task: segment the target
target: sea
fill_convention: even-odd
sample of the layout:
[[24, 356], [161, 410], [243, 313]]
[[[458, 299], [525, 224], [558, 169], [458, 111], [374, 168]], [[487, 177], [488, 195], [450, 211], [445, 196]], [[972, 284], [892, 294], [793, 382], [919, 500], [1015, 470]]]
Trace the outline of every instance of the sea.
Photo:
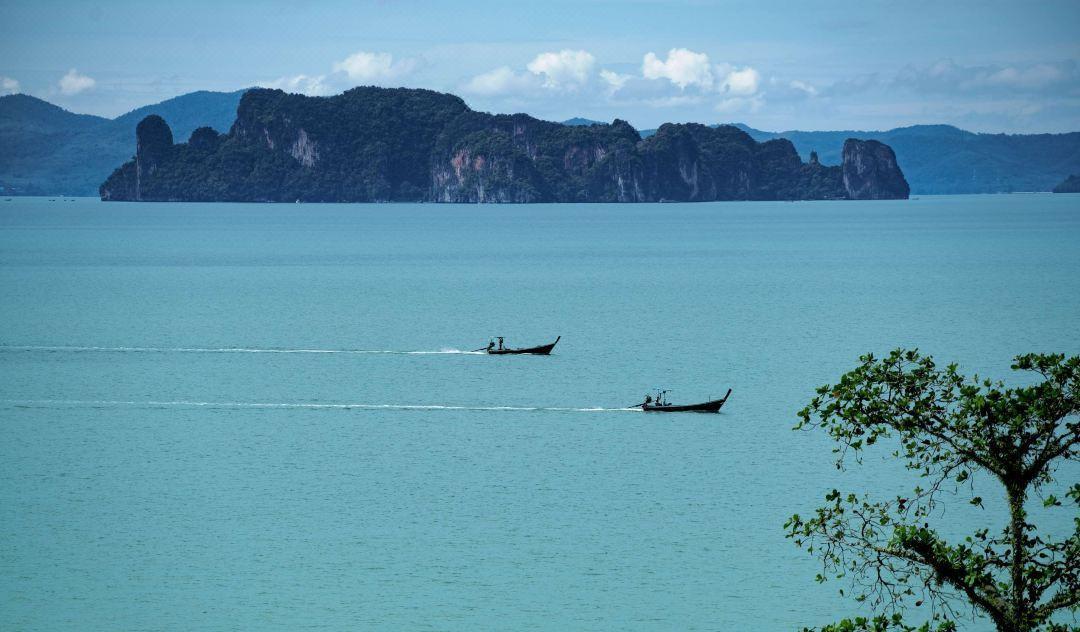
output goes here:
[[[1030, 352], [1080, 353], [1080, 195], [921, 196], [907, 201], [545, 205], [107, 203], [85, 198], [0, 198], [0, 628], [7, 630], [766, 630], [795, 630], [866, 612], [847, 578], [817, 583], [820, 561], [785, 538], [784, 522], [794, 513], [810, 514], [832, 488], [888, 499], [920, 482], [882, 447], [838, 470], [831, 440], [820, 431], [793, 431], [799, 409], [866, 355], [913, 347], [967, 373], [1019, 385], [1032, 379], [1009, 369], [1013, 356]], [[934, 517], [942, 534], [958, 539], [977, 528], [1005, 526], [1001, 488], [978, 476]], [[659, 387], [677, 404], [732, 395], [720, 414], [647, 414], [631, 407]], [[515, 348], [560, 340], [550, 357], [477, 354], [496, 335]], [[1072, 509], [1043, 510], [1035, 498], [1031, 511], [1048, 533], [1072, 530]], [[1080, 469], [1075, 461], [1057, 470], [1058, 482], [1076, 482]], [[986, 620], [965, 618], [962, 630], [991, 630]], [[932, 614], [926, 605], [907, 611], [915, 623]], [[966, 503], [972, 492], [987, 498], [984, 510]]]

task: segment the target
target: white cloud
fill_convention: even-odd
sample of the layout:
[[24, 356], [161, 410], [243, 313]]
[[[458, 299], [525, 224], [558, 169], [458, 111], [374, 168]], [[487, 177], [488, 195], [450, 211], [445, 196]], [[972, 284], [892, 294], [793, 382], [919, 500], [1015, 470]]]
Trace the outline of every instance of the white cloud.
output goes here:
[[395, 61], [390, 53], [375, 53], [363, 51], [358, 51], [345, 59], [334, 64], [333, 68], [334, 72], [343, 72], [353, 81], [376, 84], [397, 79], [406, 75], [413, 71], [416, 66], [415, 60], [407, 59]]
[[61, 93], [65, 95], [74, 95], [93, 88], [96, 84], [95, 80], [88, 76], [79, 74], [76, 69], [72, 68], [59, 80], [58, 85]]
[[556, 89], [560, 88], [584, 85], [588, 80], [595, 64], [595, 57], [586, 51], [565, 49], [558, 52], [547, 52], [539, 54], [526, 66], [529, 71], [535, 74], [544, 76], [544, 87]]
[[731, 69], [725, 76], [720, 85], [721, 92], [730, 95], [738, 97], [745, 97], [757, 93], [760, 82], [760, 75], [757, 70], [751, 67], [747, 67], [742, 69]]
[[325, 83], [326, 75], [310, 76], [301, 74], [290, 77], [282, 77], [273, 81], [264, 83], [264, 87], [281, 89], [293, 93], [297, 93], [312, 96], [323, 96], [331, 94], [336, 91], [333, 88]]
[[587, 50], [567, 50], [556, 52], [545, 52], [537, 55], [526, 67], [528, 72], [517, 72], [509, 66], [503, 66], [473, 77], [461, 88], [466, 92], [476, 95], [484, 96], [534, 94], [542, 88], [551, 91], [577, 91], [589, 84], [595, 64], [595, 59]]
[[13, 94], [19, 92], [20, 85], [18, 81], [12, 78], [4, 76], [0, 76], [0, 94]]
[[805, 82], [798, 80], [791, 80], [788, 85], [792, 90], [804, 93], [808, 96], [816, 96], [818, 91], [814, 86]]
[[490, 96], [527, 91], [535, 87], [535, 76], [515, 73], [510, 67], [503, 66], [474, 77], [463, 87], [463, 91], [482, 96]]
[[650, 52], [645, 55], [642, 66], [642, 74], [647, 79], [657, 79], [666, 78], [681, 89], [691, 86], [697, 86], [701, 88], [710, 88], [713, 83], [712, 69], [707, 54], [694, 52], [683, 48], [676, 48], [668, 51], [666, 60], [660, 60], [654, 53]]
[[607, 86], [610, 95], [622, 89], [632, 77], [631, 75], [617, 73], [603, 68], [599, 73], [600, 78]]
[[[710, 63], [708, 55], [681, 48], [669, 50], [666, 59], [662, 60], [651, 52], [645, 55], [642, 66], [642, 77], [647, 80], [666, 79], [683, 91], [692, 87], [702, 92], [718, 92], [726, 97], [717, 107], [724, 111], [747, 108], [753, 102], [755, 108], [760, 108], [763, 102], [760, 98], [750, 99], [760, 94], [762, 78], [757, 70], [749, 66], [740, 68], [724, 63], [714, 65]], [[652, 102], [676, 105], [682, 105], [680, 99], [660, 98]]]

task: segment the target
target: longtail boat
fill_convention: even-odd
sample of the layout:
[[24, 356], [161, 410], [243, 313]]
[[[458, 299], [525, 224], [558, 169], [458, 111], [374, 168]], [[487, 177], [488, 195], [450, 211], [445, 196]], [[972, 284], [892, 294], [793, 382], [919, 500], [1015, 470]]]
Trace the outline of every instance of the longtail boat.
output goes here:
[[639, 407], [646, 412], [702, 412], [717, 413], [726, 402], [732, 391], [730, 387], [723, 398], [702, 403], [685, 405], [677, 405], [669, 403], [666, 398], [667, 390], [658, 390], [655, 399], [647, 396], [645, 401], [634, 407]]
[[492, 355], [510, 355], [521, 354], [544, 355], [549, 355], [561, 338], [561, 334], [555, 341], [549, 344], [525, 348], [510, 348], [503, 345], [503, 337], [498, 337], [499, 343], [497, 347], [494, 342], [490, 343], [486, 348], [477, 349]]

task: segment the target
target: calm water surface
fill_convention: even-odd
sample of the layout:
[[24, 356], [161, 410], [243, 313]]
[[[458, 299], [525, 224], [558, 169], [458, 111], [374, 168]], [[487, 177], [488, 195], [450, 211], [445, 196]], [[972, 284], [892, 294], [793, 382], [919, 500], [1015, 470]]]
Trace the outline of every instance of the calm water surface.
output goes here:
[[[7, 629], [789, 630], [857, 612], [831, 585], [814, 584], [818, 563], [782, 537], [786, 516], [811, 509], [832, 486], [888, 494], [911, 486], [896, 464], [873, 460], [861, 468], [837, 473], [825, 437], [790, 430], [814, 388], [853, 366], [859, 354], [912, 345], [972, 372], [1007, 378], [1011, 356], [1030, 351], [1080, 352], [1080, 195], [940, 196], [902, 202], [519, 206], [132, 204], [17, 198], [0, 204], [0, 627]], [[626, 410], [654, 386], [670, 387], [673, 401], [698, 401], [735, 389], [722, 414], [654, 417]], [[467, 354], [494, 334], [523, 346], [563, 338], [552, 357], [501, 358]], [[957, 533], [1002, 524], [1001, 502], [955, 511], [944, 516]], [[1050, 515], [1049, 526], [1065, 528], [1071, 515]]]

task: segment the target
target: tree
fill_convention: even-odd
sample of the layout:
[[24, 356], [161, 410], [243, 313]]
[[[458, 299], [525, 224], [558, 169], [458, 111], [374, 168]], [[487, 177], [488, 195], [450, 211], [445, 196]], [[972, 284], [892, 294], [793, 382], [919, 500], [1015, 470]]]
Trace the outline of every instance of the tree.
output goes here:
[[[857, 590], [856, 598], [880, 613], [874, 618], [848, 619], [823, 628], [823, 632], [868, 631], [955, 630], [959, 604], [965, 602], [991, 619], [999, 632], [1078, 630], [1074, 619], [1080, 600], [1080, 516], [1074, 505], [1073, 534], [1055, 541], [1030, 522], [1025, 503], [1038, 494], [1046, 507], [1080, 504], [1080, 484], [1070, 484], [1065, 502], [1052, 495], [1056, 467], [1080, 457], [1080, 356], [1030, 354], [1016, 357], [1012, 369], [1030, 372], [1035, 384], [1007, 389], [1003, 383], [964, 378], [953, 363], [943, 369], [917, 351], [897, 350], [882, 360], [868, 354], [835, 385], [824, 385], [800, 415], [797, 429], [821, 429], [837, 442], [837, 468], [850, 461], [860, 464], [865, 450], [890, 438], [899, 443], [893, 453], [920, 479], [911, 494], [884, 501], [833, 489], [811, 517], [792, 516], [786, 524], [787, 536], [823, 561], [824, 575], [849, 578]], [[983, 528], [952, 544], [930, 525], [944, 504], [964, 499], [981, 508], [983, 499], [975, 494], [975, 482], [1000, 485], [1008, 506], [1008, 521], [998, 534]], [[905, 607], [925, 603], [932, 609], [931, 620], [917, 629], [903, 621]], [[1071, 613], [1074, 626], [1052, 622]]]

